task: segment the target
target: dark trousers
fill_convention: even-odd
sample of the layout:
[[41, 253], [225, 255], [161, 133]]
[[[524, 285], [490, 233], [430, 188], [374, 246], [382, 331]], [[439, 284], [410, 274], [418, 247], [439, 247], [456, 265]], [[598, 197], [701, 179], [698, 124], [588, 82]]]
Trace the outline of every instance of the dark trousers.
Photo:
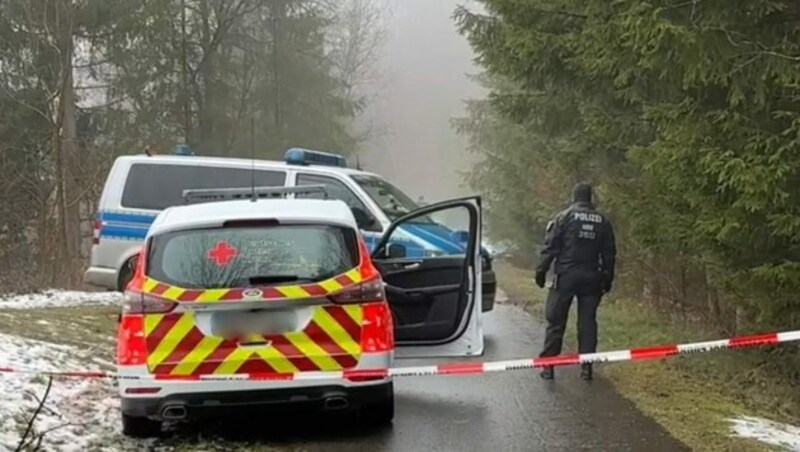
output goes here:
[[602, 273], [592, 271], [574, 270], [558, 276], [556, 288], [550, 290], [546, 304], [546, 319], [548, 323], [544, 347], [540, 357], [561, 355], [564, 333], [565, 333], [569, 310], [573, 299], [577, 297], [578, 303], [578, 331], [579, 353], [595, 353], [597, 345], [597, 329], [596, 312], [601, 300], [602, 292]]

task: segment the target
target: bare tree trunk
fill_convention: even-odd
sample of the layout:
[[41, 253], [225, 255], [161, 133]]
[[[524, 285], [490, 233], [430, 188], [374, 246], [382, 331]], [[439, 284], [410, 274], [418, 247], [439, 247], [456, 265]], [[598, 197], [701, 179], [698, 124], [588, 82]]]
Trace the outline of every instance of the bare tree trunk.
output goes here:
[[79, 256], [80, 234], [80, 215], [79, 188], [77, 172], [79, 171], [79, 159], [76, 134], [76, 113], [74, 88], [71, 67], [67, 70], [71, 73], [66, 78], [62, 100], [64, 104], [64, 114], [61, 132], [61, 143], [64, 159], [64, 186], [66, 221], [66, 248], [71, 261]]
[[185, 0], [181, 0], [181, 44], [182, 62], [181, 66], [182, 80], [182, 99], [184, 139], [184, 143], [189, 143], [191, 136], [191, 127], [190, 104], [189, 102], [190, 96], [188, 69], [187, 36], [186, 35], [186, 9]]
[[686, 265], [682, 256], [680, 256], [678, 262], [679, 266], [680, 280], [680, 287], [679, 302], [682, 319], [686, 319], [687, 315], [686, 310], [686, 306], [688, 302], [688, 285], [687, 270]]
[[[69, 269], [75, 268], [80, 256], [80, 199], [78, 173], [80, 169], [77, 141], [76, 118], [76, 100], [74, 87], [73, 68], [74, 45], [73, 38], [73, 21], [71, 0], [63, 0], [61, 9], [58, 13], [58, 40], [62, 58], [61, 62], [62, 80], [59, 104], [61, 117], [59, 121], [60, 127], [58, 144], [60, 149], [59, 158], [61, 164], [58, 172], [60, 191], [59, 201], [64, 257], [63, 264]], [[68, 277], [71, 283], [76, 283], [77, 277], [75, 271], [69, 271]]]
[[209, 7], [208, 0], [201, 0], [199, 9], [202, 26], [201, 35], [201, 45], [203, 52], [202, 59], [198, 70], [202, 84], [202, 95], [203, 99], [202, 106], [199, 112], [199, 128], [200, 142], [198, 146], [212, 149], [216, 148], [215, 144], [216, 140], [215, 133], [216, 126], [214, 118], [214, 113], [213, 109], [217, 107], [217, 103], [214, 98], [215, 94], [214, 77], [214, 61], [216, 49], [213, 35], [211, 27], [211, 10]]
[[274, 122], [276, 138], [281, 148], [285, 147], [285, 139], [283, 127], [284, 121], [282, 107], [282, 78], [280, 73], [283, 51], [283, 31], [282, 27], [286, 16], [286, 6], [283, 0], [275, 0], [272, 15], [272, 24], [273, 44], [272, 67], [274, 101]]
[[[59, 261], [67, 259], [68, 254], [66, 242], [67, 230], [66, 196], [65, 193], [65, 165], [64, 150], [61, 144], [60, 129], [59, 125], [63, 117], [63, 107], [61, 96], [57, 115], [57, 122], [53, 130], [53, 145], [55, 153], [56, 203], [56, 213], [58, 225], [57, 256]], [[46, 233], [40, 237], [41, 244], [43, 249], [49, 239]], [[55, 269], [49, 272], [51, 277], [50, 284], [54, 283]], [[42, 256], [46, 256], [45, 252]]]
[[708, 267], [706, 267], [705, 270], [706, 295], [707, 299], [707, 305], [710, 316], [715, 325], [719, 324], [721, 319], [721, 308], [719, 302], [719, 296], [718, 291], [714, 285]]

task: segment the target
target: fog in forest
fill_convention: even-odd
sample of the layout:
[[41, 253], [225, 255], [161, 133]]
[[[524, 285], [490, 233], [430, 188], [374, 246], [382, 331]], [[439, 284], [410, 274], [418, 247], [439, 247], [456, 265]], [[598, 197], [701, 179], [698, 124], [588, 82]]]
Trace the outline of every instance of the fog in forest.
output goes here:
[[468, 77], [479, 72], [472, 62], [473, 54], [465, 38], [458, 34], [452, 16], [454, 9], [465, 0], [374, 0], [383, 2], [386, 22], [387, 35], [377, 68], [381, 75], [376, 85], [377, 97], [363, 119], [379, 130], [379, 135], [364, 146], [360, 160], [362, 168], [384, 175], [416, 199], [422, 195], [427, 202], [472, 193], [464, 184], [460, 172], [469, 169], [476, 157], [467, 153], [465, 140], [456, 134], [450, 124], [450, 118], [462, 115], [465, 99], [481, 96], [482, 92]]

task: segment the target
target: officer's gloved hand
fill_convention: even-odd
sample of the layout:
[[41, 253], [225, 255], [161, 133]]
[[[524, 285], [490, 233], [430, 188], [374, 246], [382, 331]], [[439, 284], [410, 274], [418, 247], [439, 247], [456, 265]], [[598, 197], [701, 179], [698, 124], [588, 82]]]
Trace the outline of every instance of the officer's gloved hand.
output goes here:
[[545, 287], [546, 279], [546, 273], [544, 272], [536, 272], [535, 277], [535, 282], [538, 287], [543, 288]]
[[605, 294], [609, 293], [612, 289], [613, 282], [614, 281], [609, 278], [605, 278], [603, 284], [603, 294]]

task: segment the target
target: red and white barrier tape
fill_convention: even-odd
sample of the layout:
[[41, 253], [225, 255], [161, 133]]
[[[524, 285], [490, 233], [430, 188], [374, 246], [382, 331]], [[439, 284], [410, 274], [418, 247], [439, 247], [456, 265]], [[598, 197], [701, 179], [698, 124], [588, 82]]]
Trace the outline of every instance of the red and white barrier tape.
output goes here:
[[331, 372], [306, 372], [293, 374], [289, 373], [259, 373], [220, 375], [178, 376], [166, 375], [127, 375], [101, 371], [79, 372], [54, 372], [0, 367], [0, 373], [11, 373], [70, 378], [83, 378], [133, 380], [210, 381], [255, 380], [259, 381], [276, 380], [303, 380], [342, 379], [353, 380], [386, 377], [402, 377], [448, 375], [465, 375], [540, 368], [550, 366], [566, 366], [590, 363], [604, 363], [661, 359], [677, 355], [703, 353], [720, 350], [748, 348], [800, 341], [800, 331], [786, 332], [736, 337], [721, 340], [673, 345], [643, 347], [624, 350], [584, 354], [561, 355], [554, 357], [534, 358], [487, 362], [468, 362], [441, 364], [437, 365], [368, 370], [351, 370]]

